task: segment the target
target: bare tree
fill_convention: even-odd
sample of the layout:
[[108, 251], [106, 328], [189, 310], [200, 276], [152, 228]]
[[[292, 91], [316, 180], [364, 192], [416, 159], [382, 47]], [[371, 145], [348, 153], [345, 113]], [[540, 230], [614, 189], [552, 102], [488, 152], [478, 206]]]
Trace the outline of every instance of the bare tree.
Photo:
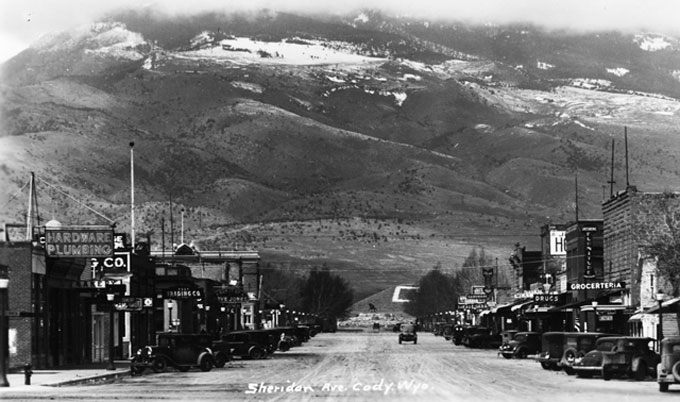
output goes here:
[[666, 192], [659, 199], [658, 204], [660, 213], [648, 217], [656, 222], [651, 222], [650, 226], [654, 227], [654, 237], [650, 240], [650, 244], [643, 247], [644, 251], [650, 256], [657, 259], [657, 271], [659, 276], [665, 280], [672, 289], [672, 296], [677, 297], [680, 293], [680, 195]]

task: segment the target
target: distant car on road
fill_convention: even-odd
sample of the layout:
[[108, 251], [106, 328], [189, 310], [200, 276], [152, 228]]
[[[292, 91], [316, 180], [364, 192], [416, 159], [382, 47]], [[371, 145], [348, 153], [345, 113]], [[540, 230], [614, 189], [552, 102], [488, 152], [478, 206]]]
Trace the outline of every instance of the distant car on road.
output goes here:
[[667, 392], [670, 384], [680, 384], [680, 336], [671, 336], [663, 339], [661, 343], [661, 361], [657, 367], [657, 380], [660, 392]]
[[399, 336], [399, 344], [405, 341], [408, 342], [412, 342], [417, 345], [417, 334], [415, 325], [411, 323], [406, 323], [401, 325]]
[[501, 336], [498, 334], [494, 334], [490, 328], [473, 326], [466, 330], [462, 340], [462, 344], [467, 347], [474, 348], [498, 348], [501, 344]]

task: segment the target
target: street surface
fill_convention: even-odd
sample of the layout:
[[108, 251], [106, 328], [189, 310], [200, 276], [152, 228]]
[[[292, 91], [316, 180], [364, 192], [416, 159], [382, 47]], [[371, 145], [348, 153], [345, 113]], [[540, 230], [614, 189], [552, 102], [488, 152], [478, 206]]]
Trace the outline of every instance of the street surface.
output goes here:
[[680, 387], [672, 387], [667, 394], [659, 393], [657, 383], [651, 379], [641, 382], [624, 379], [605, 381], [599, 378], [582, 379], [559, 372], [545, 371], [533, 360], [505, 360], [493, 350], [470, 349], [455, 345], [429, 333], [419, 333], [418, 344], [406, 343], [399, 345], [396, 333], [340, 332], [319, 334], [303, 345], [285, 353], [278, 352], [266, 360], [234, 360], [221, 369], [215, 369], [206, 373], [194, 370], [184, 373], [173, 371], [157, 374], [150, 372], [138, 377], [129, 377], [115, 383], [54, 388], [45, 386], [20, 390], [0, 389], [0, 400], [94, 400], [235, 401], [499, 401], [507, 402], [552, 401], [634, 402], [676, 400], [680, 394]]

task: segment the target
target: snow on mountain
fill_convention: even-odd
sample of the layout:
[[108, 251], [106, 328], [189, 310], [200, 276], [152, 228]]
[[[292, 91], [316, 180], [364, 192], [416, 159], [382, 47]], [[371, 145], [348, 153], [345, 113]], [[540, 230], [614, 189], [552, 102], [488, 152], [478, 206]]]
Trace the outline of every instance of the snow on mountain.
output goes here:
[[37, 50], [53, 52], [70, 50], [83, 47], [85, 53], [110, 56], [134, 60], [138, 60], [144, 57], [137, 47], [147, 44], [141, 34], [129, 31], [123, 23], [101, 23], [101, 22], [79, 27], [70, 31], [44, 36], [31, 47]]
[[654, 34], [639, 34], [634, 36], [634, 42], [642, 49], [646, 51], [656, 51], [663, 50], [669, 48], [673, 46], [672, 40], [664, 35]]
[[624, 68], [618, 67], [620, 68], [608, 68], [607, 71], [609, 73], [615, 75], [619, 77], [623, 77], [624, 76], [630, 72], [630, 70]]
[[292, 65], [355, 64], [378, 63], [385, 62], [386, 58], [371, 57], [360, 54], [347, 42], [312, 40], [301, 41], [295, 40], [291, 41], [269, 42], [254, 40], [243, 37], [234, 37], [220, 41], [218, 46], [212, 46], [178, 53], [179, 58], [198, 59], [204, 58], [241, 64], [273, 64]]

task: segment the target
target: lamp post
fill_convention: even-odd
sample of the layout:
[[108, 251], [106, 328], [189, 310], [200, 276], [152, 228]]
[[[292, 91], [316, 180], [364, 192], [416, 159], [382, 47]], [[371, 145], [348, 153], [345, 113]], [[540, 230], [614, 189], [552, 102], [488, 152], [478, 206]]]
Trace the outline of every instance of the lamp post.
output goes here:
[[7, 289], [9, 284], [8, 271], [8, 267], [4, 265], [0, 264], [0, 387], [9, 387], [9, 383], [7, 379], [6, 374], [8, 367], [8, 324], [6, 312]]
[[664, 298], [664, 294], [662, 290], [658, 290], [655, 296], [656, 302], [657, 300], [659, 310], [658, 311], [658, 321], [659, 321], [658, 325], [657, 338], [660, 349], [661, 342], [663, 339], [663, 324], [662, 305]]
[[598, 302], [594, 300], [593, 300], [591, 304], [592, 304], [594, 316], [594, 326], [593, 331], [597, 331], [597, 325], [598, 319], [597, 310]]
[[168, 327], [170, 332], [172, 332], [173, 326], [173, 318], [172, 314], [174, 303], [172, 300], [168, 300], [167, 304], [169, 313], [168, 318], [169, 325]]
[[110, 325], [109, 332], [109, 363], [106, 370], [115, 370], [116, 368], [114, 362], [114, 303], [115, 293], [107, 293], [106, 296], [109, 303], [109, 321]]

